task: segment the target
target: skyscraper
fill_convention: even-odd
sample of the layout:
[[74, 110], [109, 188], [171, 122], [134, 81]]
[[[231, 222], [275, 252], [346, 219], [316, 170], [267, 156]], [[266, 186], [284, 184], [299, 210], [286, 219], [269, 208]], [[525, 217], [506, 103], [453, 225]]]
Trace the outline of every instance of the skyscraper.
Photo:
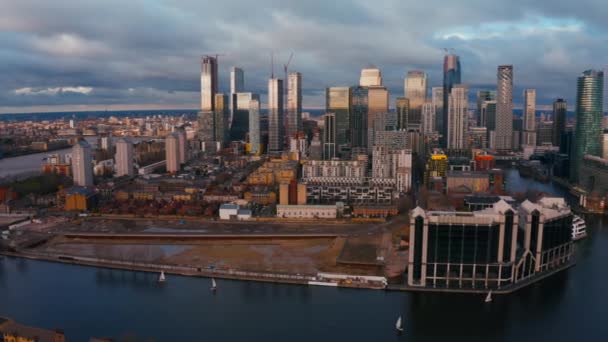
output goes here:
[[453, 86], [448, 101], [449, 106], [448, 115], [448, 128], [447, 147], [450, 149], [465, 149], [465, 140], [467, 125], [468, 97], [468, 90], [467, 86], [458, 84]]
[[178, 163], [179, 165], [183, 164], [187, 162], [189, 158], [189, 155], [187, 139], [186, 133], [183, 127], [180, 127], [175, 129], [175, 134], [178, 140]]
[[443, 96], [444, 92], [443, 87], [433, 87], [431, 90], [432, 103], [434, 108], [435, 114], [435, 131], [442, 133], [443, 121], [443, 114], [444, 98]]
[[443, 113], [441, 122], [442, 128], [438, 131], [442, 134], [441, 143], [442, 146], [447, 146], [448, 129], [449, 95], [453, 86], [461, 83], [461, 67], [459, 57], [458, 55], [448, 54], [444, 57], [443, 74]]
[[229, 121], [229, 96], [225, 94], [216, 94], [215, 97], [214, 124], [214, 140], [222, 144], [228, 140], [228, 133], [227, 124]]
[[126, 138], [121, 138], [116, 142], [115, 165], [115, 176], [117, 177], [126, 176], [130, 177], [134, 175], [133, 160], [134, 155], [133, 152], [133, 145], [131, 141]]
[[427, 134], [435, 132], [435, 125], [436, 127], [435, 120], [436, 116], [434, 107], [432, 102], [426, 101], [422, 106], [421, 114], [422, 124], [422, 130], [423, 134]]
[[482, 127], [486, 127], [487, 123], [486, 117], [483, 115], [482, 106], [485, 101], [491, 101], [496, 99], [496, 92], [491, 90], [479, 90], [477, 93], [477, 105], [476, 112], [477, 126]]
[[374, 124], [376, 117], [385, 115], [388, 113], [389, 103], [389, 92], [385, 87], [381, 86], [370, 86], [367, 88], [368, 94], [368, 106], [367, 129], [368, 136], [367, 141], [368, 153], [371, 154], [372, 152], [374, 138], [373, 137], [374, 131], [375, 129]]
[[561, 136], [566, 130], [567, 102], [562, 98], [556, 100], [553, 104], [553, 131], [552, 146], [560, 146], [561, 140]]
[[330, 160], [336, 157], [336, 136], [335, 113], [326, 113], [324, 116], [323, 142], [323, 160]]
[[496, 104], [497, 106], [496, 100], [487, 100], [482, 103], [481, 112], [483, 119], [486, 123], [485, 127], [488, 129], [486, 131], [487, 135], [486, 139], [487, 143], [487, 146], [492, 149], [495, 149], [495, 141], [496, 119]]
[[381, 71], [377, 68], [371, 67], [362, 69], [360, 79], [359, 85], [364, 87], [375, 86], [383, 86]]
[[579, 171], [584, 156], [589, 155], [598, 157], [602, 157], [602, 128], [603, 106], [603, 84], [604, 76], [602, 71], [590, 70], [586, 70], [578, 79], [577, 85], [576, 112], [576, 124], [575, 141], [573, 145], [573, 155], [571, 159], [571, 181], [577, 183], [581, 183], [585, 180], [579, 179]]
[[290, 72], [288, 76], [287, 103], [287, 123], [286, 136], [290, 137], [298, 132], [302, 131], [302, 92], [301, 88], [302, 84], [302, 75], [298, 72]]
[[258, 99], [253, 99], [250, 101], [249, 112], [249, 134], [250, 154], [258, 155], [262, 153], [261, 135], [260, 128], [260, 103]]
[[237, 67], [232, 67], [230, 74], [230, 83], [229, 106], [229, 110], [230, 110], [228, 119], [224, 120], [224, 128], [227, 133], [226, 139], [228, 139], [232, 124], [232, 121], [234, 117], [237, 106], [237, 93], [244, 92], [244, 72], [241, 68]]
[[513, 79], [513, 65], [502, 65], [498, 67], [497, 76], [497, 98], [496, 117], [495, 140], [495, 149], [500, 150], [510, 150], [514, 147], [512, 146], [513, 138], [513, 103], [512, 99]]
[[423, 105], [427, 98], [427, 75], [422, 71], [414, 70], [416, 71], [409, 71], [405, 83], [405, 96], [409, 101], [410, 118], [409, 122], [418, 124], [421, 123], [421, 110]]
[[367, 148], [368, 142], [368, 138], [367, 134], [368, 128], [368, 114], [369, 110], [368, 101], [368, 88], [359, 86], [357, 87], [353, 87], [351, 91], [351, 111], [349, 120], [350, 124], [349, 126], [350, 136], [350, 143], [353, 149], [363, 149]]
[[180, 170], [180, 163], [179, 152], [180, 154], [179, 145], [179, 141], [176, 133], [168, 135], [165, 139], [165, 150], [166, 168], [167, 172], [174, 173]]
[[410, 121], [410, 99], [403, 97], [397, 97], [395, 105], [397, 117], [397, 130], [406, 130]]
[[524, 99], [523, 118], [523, 123], [522, 146], [536, 146], [536, 139], [537, 141], [536, 132], [536, 89], [525, 89], [523, 95]]
[[93, 167], [92, 162], [91, 147], [86, 140], [81, 140], [72, 147], [72, 164], [73, 180], [75, 185], [86, 187], [87, 186], [93, 186]]
[[[330, 87], [326, 89], [326, 113], [333, 113], [335, 116], [336, 134], [335, 141], [337, 153], [341, 155], [343, 151], [345, 151], [350, 148], [351, 138], [351, 91], [351, 87]], [[352, 124], [356, 124], [353, 121]]]
[[216, 58], [211, 56], [203, 56], [201, 60], [201, 111], [214, 111], [214, 102], [218, 87], [218, 66]]
[[236, 93], [234, 97], [236, 99], [234, 104], [235, 108], [233, 112], [232, 123], [230, 130], [230, 140], [245, 140], [246, 136], [250, 129], [249, 116], [250, 104], [251, 100], [259, 100], [259, 95], [254, 93], [246, 92]]
[[268, 82], [268, 112], [269, 132], [268, 153], [275, 153], [283, 151], [284, 139], [283, 103], [283, 80], [276, 78], [271, 78]]

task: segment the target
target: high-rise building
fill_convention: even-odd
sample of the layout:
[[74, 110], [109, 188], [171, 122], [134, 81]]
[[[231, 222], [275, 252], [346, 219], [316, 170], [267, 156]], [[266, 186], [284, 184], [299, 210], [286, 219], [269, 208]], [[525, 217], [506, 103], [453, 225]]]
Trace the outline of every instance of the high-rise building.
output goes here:
[[230, 140], [246, 140], [246, 134], [250, 131], [249, 114], [250, 104], [251, 100], [259, 100], [259, 95], [249, 92], [236, 93], [234, 97], [236, 99], [234, 104], [235, 106], [233, 111], [232, 124], [230, 130]]
[[484, 102], [491, 101], [496, 99], [496, 92], [492, 90], [479, 90], [477, 93], [477, 103], [476, 112], [477, 126], [482, 127], [486, 127], [487, 123], [486, 118], [482, 109]]
[[260, 120], [260, 103], [258, 99], [253, 99], [250, 101], [249, 112], [249, 147], [250, 145], [249, 153], [252, 154], [257, 155], [261, 154], [263, 150], [261, 141]]
[[268, 82], [268, 111], [269, 113], [268, 118], [269, 130], [268, 153], [274, 153], [283, 151], [284, 139], [283, 101], [283, 79], [271, 78]]
[[514, 147], [512, 146], [513, 138], [513, 99], [512, 95], [513, 85], [513, 65], [502, 65], [498, 67], [497, 76], [497, 97], [496, 116], [495, 139], [495, 149], [500, 150], [510, 150]]
[[115, 162], [115, 176], [117, 177], [126, 176], [130, 177], [134, 175], [133, 160], [134, 156], [133, 147], [133, 143], [127, 138], [122, 138], [117, 141], [116, 145]]
[[496, 119], [496, 107], [497, 105], [496, 100], [489, 100], [482, 103], [482, 111], [481, 111], [483, 119], [485, 123], [487, 135], [486, 139], [488, 148], [495, 149], [495, 141]]
[[397, 97], [395, 106], [397, 117], [397, 130], [406, 130], [410, 121], [410, 99], [403, 97]]
[[443, 125], [443, 110], [444, 98], [443, 96], [444, 92], [443, 87], [433, 87], [431, 90], [431, 98], [433, 106], [435, 113], [435, 128], [434, 130], [441, 133]]
[[412, 123], [421, 123], [421, 115], [422, 105], [426, 102], [427, 96], [427, 76], [425, 72], [416, 70], [414, 71], [409, 71], [405, 83], [405, 97], [409, 99], [410, 121]]
[[228, 123], [230, 119], [229, 102], [229, 96], [225, 94], [216, 94], [215, 97], [214, 125], [214, 140], [221, 144], [225, 143], [228, 139]]
[[310, 147], [309, 159], [314, 160], [321, 160], [323, 157], [323, 148], [321, 139], [320, 134], [318, 130], [313, 131], [313, 136], [311, 140]]
[[326, 113], [332, 113], [335, 115], [336, 135], [336, 149], [340, 155], [341, 151], [349, 148], [351, 140], [350, 134], [351, 116], [351, 88], [347, 87], [330, 87], [326, 89]]
[[376, 86], [382, 86], [383, 84], [382, 77], [380, 69], [373, 67], [369, 68], [364, 68], [361, 72], [360, 81], [359, 85], [363, 87]]
[[423, 134], [427, 134], [435, 132], [435, 120], [436, 116], [435, 109], [432, 102], [426, 101], [422, 106], [421, 114], [422, 120], [422, 130]]
[[243, 91], [244, 89], [244, 73], [242, 69], [238, 67], [233, 67], [231, 68], [230, 77], [230, 92], [231, 94], [235, 94]]
[[181, 165], [187, 162], [189, 158], [189, 152], [188, 147], [187, 136], [185, 131], [183, 127], [178, 127], [175, 131], [178, 141], [178, 149], [179, 151], [178, 155], [179, 159], [178, 163]]
[[368, 114], [369, 110], [368, 101], [368, 88], [359, 86], [351, 88], [351, 105], [349, 123], [350, 137], [349, 141], [352, 148], [355, 149], [367, 148], [368, 142], [367, 129], [368, 131]]
[[461, 83], [461, 68], [459, 56], [452, 54], [448, 54], [444, 57], [443, 74], [443, 113], [441, 122], [442, 126], [440, 130], [442, 146], [447, 146], [448, 128], [448, 117], [449, 105], [448, 103], [449, 95], [453, 86]]
[[165, 139], [165, 150], [166, 168], [167, 172], [174, 173], [180, 170], [180, 159], [179, 155], [180, 151], [179, 146], [179, 140], [177, 134], [174, 133], [169, 135]]
[[563, 99], [559, 98], [553, 104], [553, 125], [554, 123], [552, 143], [555, 146], [560, 146], [561, 136], [566, 130], [567, 102]]
[[203, 56], [201, 60], [201, 111], [214, 111], [215, 94], [217, 93], [218, 85], [218, 69], [217, 58], [210, 56]]
[[448, 102], [448, 140], [447, 147], [450, 149], [465, 149], [465, 138], [467, 126], [468, 96], [468, 86], [457, 84], [452, 86]]
[[535, 139], [536, 137], [535, 145], [541, 146], [544, 145], [552, 145], [553, 133], [553, 127], [554, 125], [552, 121], [540, 121], [536, 128], [536, 134]]
[[93, 186], [93, 170], [91, 150], [90, 144], [85, 140], [81, 140], [72, 147], [72, 166], [73, 180], [75, 185], [86, 187], [87, 186]]
[[584, 156], [587, 155], [601, 157], [602, 153], [602, 131], [603, 103], [603, 86], [604, 76], [602, 71], [590, 70], [586, 70], [578, 79], [577, 85], [576, 114], [576, 124], [575, 141], [573, 145], [573, 155], [571, 159], [571, 170], [570, 174], [572, 182], [579, 182], [579, 172]]
[[523, 95], [524, 99], [523, 118], [523, 127], [522, 142], [522, 146], [535, 146], [536, 144], [536, 101], [536, 89], [525, 89]]
[[298, 72], [290, 72], [288, 76], [287, 103], [287, 123], [286, 136], [290, 137], [298, 132], [302, 131], [302, 88], [301, 90], [302, 82], [302, 74]]
[[324, 116], [323, 142], [323, 160], [330, 160], [336, 157], [336, 135], [335, 114], [331, 113], [326, 113]]
[[376, 128], [374, 126], [374, 122], [375, 118], [379, 115], [385, 115], [388, 113], [389, 105], [389, 92], [385, 87], [381, 86], [369, 86], [368, 89], [368, 116], [367, 120], [368, 128], [367, 126], [368, 139], [367, 137], [368, 145], [368, 153], [371, 154], [373, 145], [371, 142], [373, 142], [373, 132]]

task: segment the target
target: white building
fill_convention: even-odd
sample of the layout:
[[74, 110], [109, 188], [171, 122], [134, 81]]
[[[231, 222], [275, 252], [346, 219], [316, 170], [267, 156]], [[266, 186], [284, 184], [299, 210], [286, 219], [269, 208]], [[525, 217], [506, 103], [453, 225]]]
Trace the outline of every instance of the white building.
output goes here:
[[89, 143], [84, 140], [80, 140], [72, 149], [72, 167], [74, 184], [80, 186], [93, 186], [93, 170], [91, 150]]
[[129, 177], [134, 175], [133, 160], [134, 155], [133, 150], [133, 145], [131, 141], [126, 138], [122, 138], [116, 142], [115, 165], [115, 176], [118, 177], [125, 176], [129, 176]]
[[467, 125], [468, 97], [468, 88], [464, 85], [454, 85], [449, 95], [448, 124], [448, 128], [447, 147], [450, 149], [461, 149], [465, 148], [465, 137]]
[[227, 203], [221, 205], [219, 211], [219, 216], [221, 220], [229, 220], [237, 217], [239, 209], [239, 207], [237, 204]]
[[525, 146], [536, 146], [537, 139], [536, 126], [536, 89], [525, 89], [523, 94], [524, 100], [523, 123], [522, 141], [521, 142], [522, 148]]
[[290, 137], [296, 133], [302, 131], [302, 74], [298, 72], [290, 72], [288, 76], [287, 93], [287, 123], [286, 136]]
[[383, 82], [382, 83], [382, 78], [381, 71], [377, 68], [365, 68], [361, 70], [360, 82], [360, 86], [364, 87], [375, 86], [382, 86]]

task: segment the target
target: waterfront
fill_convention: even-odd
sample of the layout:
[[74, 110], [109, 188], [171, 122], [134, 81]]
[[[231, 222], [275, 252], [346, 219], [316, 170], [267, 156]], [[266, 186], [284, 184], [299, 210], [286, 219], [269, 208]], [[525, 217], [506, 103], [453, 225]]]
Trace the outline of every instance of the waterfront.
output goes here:
[[[183, 339], [232, 341], [255, 340], [323, 341], [328, 340], [373, 341], [395, 340], [442, 341], [449, 337], [453, 341], [469, 341], [598, 340], [608, 332], [604, 317], [608, 299], [602, 291], [608, 287], [608, 275], [602, 271], [604, 260], [608, 260], [608, 220], [588, 219], [590, 238], [579, 242], [578, 264], [574, 268], [511, 295], [497, 296], [492, 304], [483, 304], [483, 295], [468, 295], [390, 292], [287, 285], [221, 280], [217, 294], [209, 292], [209, 279], [170, 276], [166, 285], [157, 285], [155, 274], [92, 268], [10, 258], [0, 259], [0, 314], [11, 317], [23, 323], [49, 328], [58, 327], [63, 328], [69, 341], [87, 341], [90, 336], [118, 336], [129, 332], [163, 341]], [[518, 177], [516, 170], [508, 170], [507, 178], [510, 190], [536, 189], [561, 194], [564, 190]], [[406, 330], [402, 338], [394, 334], [394, 323], [398, 315], [403, 315]]]

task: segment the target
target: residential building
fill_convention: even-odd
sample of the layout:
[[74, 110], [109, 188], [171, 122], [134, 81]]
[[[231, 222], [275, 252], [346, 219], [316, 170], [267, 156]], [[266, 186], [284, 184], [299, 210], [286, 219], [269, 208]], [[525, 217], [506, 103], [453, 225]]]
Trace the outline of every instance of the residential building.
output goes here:
[[524, 100], [523, 117], [523, 123], [522, 146], [536, 146], [536, 89], [525, 89], [523, 95]]
[[323, 141], [323, 160], [330, 160], [337, 157], [336, 156], [336, 118], [334, 113], [328, 113], [324, 115]]
[[444, 97], [444, 87], [432, 87], [431, 90], [431, 97], [432, 103], [435, 113], [435, 131], [441, 134], [443, 133], [443, 119]]
[[115, 176], [117, 177], [126, 176], [130, 177], [134, 175], [134, 164], [133, 162], [134, 158], [133, 143], [127, 138], [120, 138], [116, 143], [115, 166]]
[[224, 94], [215, 94], [214, 126], [214, 140], [222, 146], [229, 138], [228, 134], [229, 132], [228, 127], [230, 120], [229, 95]]
[[405, 97], [409, 100], [410, 120], [411, 123], [421, 123], [421, 117], [422, 105], [426, 102], [427, 96], [427, 76], [425, 72], [417, 70], [409, 71], [405, 80]]
[[167, 172], [171, 173], [175, 173], [181, 169], [180, 156], [179, 140], [178, 135], [174, 133], [169, 135], [165, 139], [165, 152], [166, 166]]
[[231, 132], [231, 128], [232, 122], [235, 116], [235, 112], [237, 107], [237, 93], [244, 92], [244, 72], [241, 68], [237, 67], [232, 67], [230, 74], [230, 95], [229, 102], [230, 114], [228, 119], [224, 121], [226, 131], [229, 139], [229, 133]]
[[337, 216], [337, 205], [277, 205], [277, 217], [282, 218], [291, 218], [314, 219], [335, 219]]
[[287, 125], [285, 135], [289, 138], [298, 132], [302, 131], [302, 74], [299, 72], [289, 72], [287, 83]]
[[498, 81], [497, 86], [496, 123], [495, 128], [495, 149], [500, 150], [512, 150], [513, 134], [513, 98], [512, 94], [513, 88], [513, 65], [502, 65], [498, 67], [497, 77]]
[[258, 99], [251, 99], [249, 107], [249, 134], [248, 132], [249, 140], [249, 153], [255, 155], [259, 155], [263, 152], [263, 148], [261, 140], [260, 123], [260, 103]]
[[461, 69], [459, 56], [452, 54], [448, 54], [444, 56], [443, 75], [443, 113], [441, 123], [442, 127], [439, 131], [441, 135], [441, 144], [443, 147], [447, 147], [448, 132], [449, 98], [452, 88], [456, 84], [461, 84]]
[[269, 111], [268, 120], [269, 127], [268, 144], [268, 153], [277, 153], [283, 151], [284, 139], [284, 134], [283, 105], [283, 80], [276, 78], [270, 78], [268, 84], [268, 113]]
[[552, 142], [553, 146], [560, 146], [561, 139], [561, 135], [566, 132], [567, 112], [567, 102], [563, 99], [557, 99], [553, 104], [553, 125], [554, 123]]
[[435, 121], [436, 117], [436, 112], [432, 102], [426, 102], [422, 104], [421, 111], [421, 115], [422, 131], [424, 135], [429, 134], [435, 132], [436, 125]]
[[602, 142], [603, 94], [604, 76], [602, 71], [590, 70], [586, 70], [578, 79], [577, 85], [576, 114], [576, 126], [575, 141], [573, 145], [573, 155], [571, 159], [571, 181], [575, 183], [579, 181], [579, 170], [585, 155], [589, 155], [599, 157], [602, 155]]
[[85, 187], [93, 186], [93, 167], [92, 162], [91, 147], [86, 140], [80, 140], [72, 147], [72, 170], [74, 185]]
[[189, 152], [187, 138], [186, 133], [183, 127], [180, 127], [174, 130], [178, 140], [179, 156], [178, 154], [179, 159], [179, 163], [180, 165], [186, 163], [189, 159]]
[[496, 91], [490, 90], [479, 90], [477, 93], [477, 104], [476, 111], [477, 127], [487, 127], [487, 116], [484, 110], [484, 104], [488, 101], [496, 101]]
[[449, 106], [447, 146], [450, 149], [461, 149], [465, 148], [465, 137], [467, 126], [468, 96], [468, 86], [457, 84], [452, 87], [449, 97], [448, 108]]

